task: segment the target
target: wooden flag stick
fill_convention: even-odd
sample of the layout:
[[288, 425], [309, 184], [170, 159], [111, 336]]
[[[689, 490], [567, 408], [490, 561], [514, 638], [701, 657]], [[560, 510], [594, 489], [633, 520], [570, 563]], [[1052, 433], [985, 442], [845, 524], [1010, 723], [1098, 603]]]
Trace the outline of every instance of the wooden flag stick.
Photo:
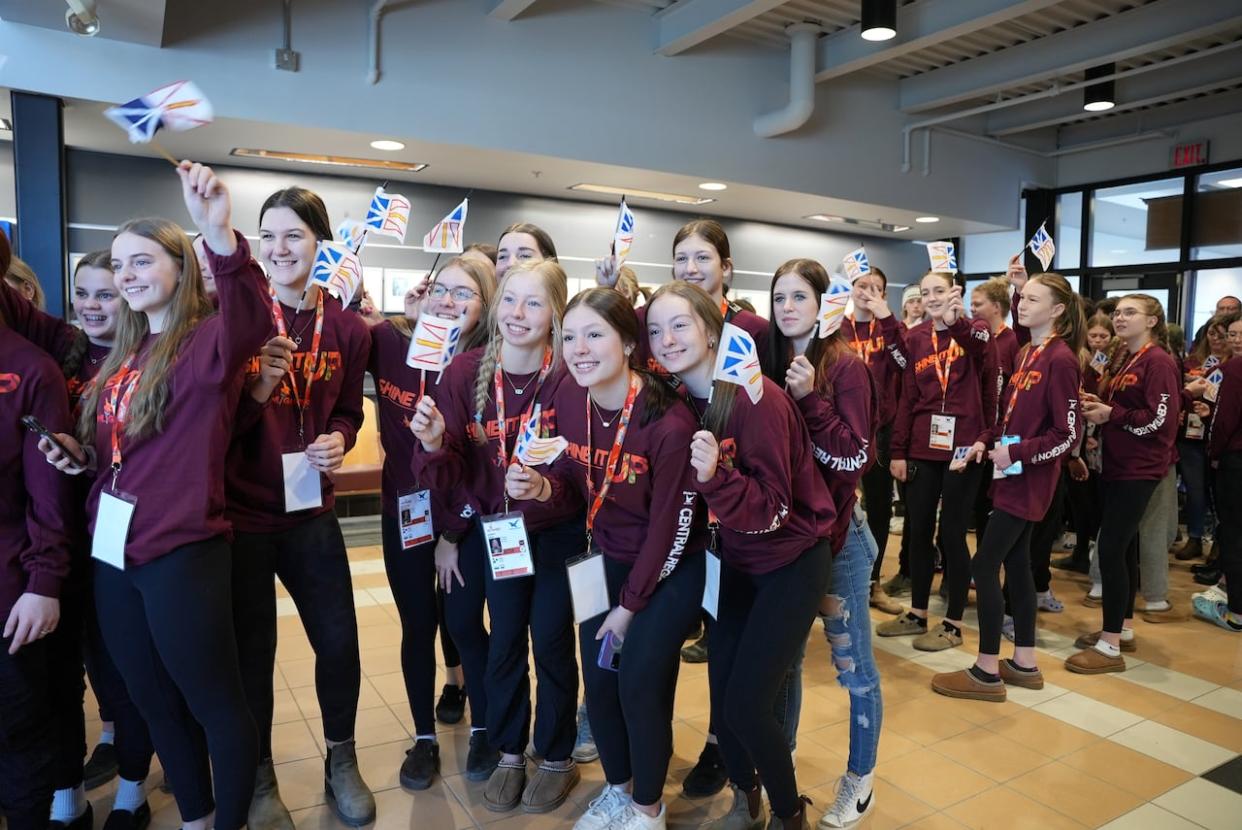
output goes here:
[[179, 167], [180, 162], [176, 159], [160, 144], [156, 141], [152, 140], [149, 143], [160, 155], [175, 167]]

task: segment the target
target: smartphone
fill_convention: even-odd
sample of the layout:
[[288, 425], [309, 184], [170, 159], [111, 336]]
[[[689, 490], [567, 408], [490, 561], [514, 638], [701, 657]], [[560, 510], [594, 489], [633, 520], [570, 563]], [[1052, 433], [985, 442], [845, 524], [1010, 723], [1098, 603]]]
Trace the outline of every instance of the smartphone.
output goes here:
[[46, 439], [77, 465], [81, 467], [86, 467], [87, 461], [72, 453], [68, 448], [33, 415], [26, 415], [21, 418], [22, 424], [30, 431]]
[[622, 640], [615, 637], [612, 631], [608, 631], [604, 636], [598, 656], [597, 663], [599, 668], [615, 672], [619, 671], [621, 656]]

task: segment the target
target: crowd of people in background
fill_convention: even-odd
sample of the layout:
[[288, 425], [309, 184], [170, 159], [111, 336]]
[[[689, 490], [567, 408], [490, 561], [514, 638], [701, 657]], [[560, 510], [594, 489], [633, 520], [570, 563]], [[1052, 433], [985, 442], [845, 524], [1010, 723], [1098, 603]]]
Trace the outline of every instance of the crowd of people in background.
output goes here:
[[[682, 787], [691, 798], [732, 790], [730, 809], [705, 825], [716, 830], [810, 827], [794, 763], [807, 639], [818, 617], [850, 710], [848, 761], [819, 827], [850, 828], [873, 810], [884, 688], [871, 637], [907, 637], [923, 652], [961, 648], [973, 591], [979, 648], [971, 667], [932, 678], [935, 693], [983, 702], [1005, 701], [1008, 687], [1041, 689], [1036, 616], [1063, 611], [1049, 568], [1091, 574], [1084, 603], [1101, 608], [1098, 630], [1084, 632], [1065, 668], [1084, 675], [1123, 671], [1137, 641], [1135, 616], [1154, 625], [1186, 614], [1168, 595], [1169, 555], [1184, 515], [1187, 539], [1171, 555], [1195, 564], [1194, 615], [1231, 633], [1242, 629], [1242, 302], [1228, 295], [1188, 345], [1157, 299], [1139, 292], [1093, 302], [1057, 273], [1028, 274], [1020, 258], [967, 295], [960, 275], [933, 270], [916, 277], [890, 308], [888, 276], [876, 266], [852, 283], [852, 309], [838, 330], [820, 336], [820, 307], [832, 276], [820, 261], [793, 255], [770, 279], [770, 321], [729, 299], [734, 261], [725, 228], [708, 218], [688, 222], [671, 241], [672, 279], [651, 291], [613, 255], [596, 262], [596, 285], [571, 297], [549, 233], [525, 222], [452, 258], [406, 294], [404, 315], [384, 316], [366, 296], [340, 303], [309, 279], [318, 243], [333, 237], [324, 201], [300, 186], [273, 192], [244, 237], [226, 185], [209, 167], [184, 161], [176, 170], [196, 237], [164, 218], [135, 219], [117, 229], [110, 248], [81, 257], [72, 276], [73, 324], [44, 312], [39, 279], [0, 242], [0, 615], [0, 807], [11, 830], [92, 828], [88, 789], [119, 778], [106, 830], [141, 830], [151, 822], [149, 773], [156, 755], [188, 830], [292, 830], [272, 754], [278, 577], [295, 604], [314, 652], [327, 804], [350, 827], [375, 821], [376, 800], [360, 772], [354, 737], [361, 678], [358, 630], [347, 550], [334, 507], [334, 477], [362, 427], [364, 375], [372, 374], [384, 458], [381, 483], [383, 560], [402, 627], [400, 657], [415, 733], [398, 773], [404, 788], [426, 790], [442, 772], [436, 724], [470, 720], [464, 776], [481, 783], [489, 811], [553, 812], [580, 783], [579, 764], [598, 757], [607, 782], [575, 824], [577, 830], [662, 829], [680, 662], [707, 660], [711, 733]], [[420, 317], [460, 325], [458, 353], [440, 374], [410, 367], [406, 357]], [[735, 329], [754, 340], [763, 377], [746, 388], [716, 378], [717, 356]], [[88, 755], [83, 706], [86, 677], [99, 703], [103, 734]], [[892, 523], [902, 525], [897, 575], [880, 580]], [[523, 443], [560, 438], [559, 455], [533, 464]], [[1066, 525], [1077, 535], [1071, 555], [1050, 560]], [[944, 609], [931, 613], [936, 572]]]

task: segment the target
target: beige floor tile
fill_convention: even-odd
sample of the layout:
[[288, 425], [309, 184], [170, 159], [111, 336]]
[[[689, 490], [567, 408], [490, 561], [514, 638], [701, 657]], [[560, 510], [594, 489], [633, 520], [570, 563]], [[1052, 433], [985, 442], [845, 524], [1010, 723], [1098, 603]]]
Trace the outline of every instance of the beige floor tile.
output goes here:
[[359, 629], [359, 641], [361, 649], [371, 649], [389, 646], [400, 646], [402, 632], [399, 624], [394, 622], [388, 622], [382, 624], [366, 626]]
[[275, 769], [282, 799], [288, 809], [292, 811], [324, 804], [324, 762], [316, 753], [315, 757], [278, 764]]
[[369, 675], [369, 680], [386, 704], [391, 705], [402, 705], [408, 702], [408, 698], [404, 676], [398, 667], [398, 670], [387, 674], [375, 675]]
[[1193, 703], [1236, 719], [1242, 719], [1242, 692], [1229, 688], [1220, 688], [1200, 697], [1194, 699]]
[[362, 670], [364, 674], [370, 676], [388, 674], [401, 671], [400, 654], [401, 650], [399, 645], [387, 646], [362, 650], [360, 654]]
[[273, 698], [274, 702], [273, 723], [280, 724], [303, 719], [303, 715], [292, 694], [288, 689], [275, 689]]
[[1175, 697], [1137, 684], [1125, 682], [1120, 679], [1125, 673], [1117, 675], [1107, 675], [1090, 678], [1093, 682], [1081, 685], [1075, 690], [1080, 694], [1095, 701], [1113, 706], [1144, 718], [1150, 718], [1162, 712], [1184, 705], [1184, 702]]
[[[934, 811], [931, 807], [906, 793], [884, 779], [876, 779], [874, 787], [874, 804], [865, 824], [859, 825], [869, 830], [893, 830], [932, 815]], [[807, 794], [815, 803], [807, 813], [813, 826], [833, 802], [836, 794], [835, 783], [809, 790]]]
[[1062, 763], [1098, 778], [1113, 786], [1124, 790], [1146, 800], [1152, 799], [1193, 777], [1190, 773], [1133, 750], [1110, 741], [1100, 741], [1061, 758]]
[[398, 788], [376, 793], [376, 823], [370, 826], [377, 830], [454, 830], [475, 827], [475, 823], [447, 786], [438, 780], [427, 791], [411, 792]]
[[[378, 605], [356, 608], [357, 623], [360, 628], [378, 625], [389, 625], [393, 623], [393, 618], [387, 609]], [[379, 575], [382, 585], [387, 585], [386, 577]]]
[[1004, 782], [1051, 762], [1051, 758], [1023, 745], [983, 728], [976, 728], [932, 745], [931, 749], [997, 782]]
[[1133, 668], [1117, 675], [1118, 679], [1139, 685], [1184, 700], [1190, 700], [1215, 690], [1219, 684], [1150, 663]]
[[1053, 810], [1036, 800], [1006, 787], [996, 787], [949, 808], [945, 812], [973, 830], [1077, 830], [1094, 825], [1080, 823], [1067, 816]]
[[289, 634], [278, 637], [276, 660], [282, 664], [294, 660], [314, 658], [314, 651], [305, 635], [300, 633]]
[[276, 764], [310, 758], [321, 758], [321, 751], [306, 721], [298, 720], [272, 726], [272, 757]]
[[1144, 720], [1139, 716], [1109, 704], [1099, 702], [1076, 692], [1070, 692], [1035, 707], [1032, 710], [1052, 717], [1101, 737], [1106, 737]]
[[[306, 718], [316, 718], [321, 717], [322, 713], [320, 709], [316, 690], [313, 685], [296, 687], [291, 690], [295, 700]], [[387, 706], [385, 702], [372, 685], [369, 679], [364, 677], [361, 682], [358, 704], [358, 710], [362, 710]]]
[[1151, 720], [1242, 754], [1242, 720], [1201, 707], [1192, 703], [1187, 703], [1180, 706], [1152, 716]]
[[[360, 748], [378, 745], [409, 737], [409, 733], [394, 714], [386, 707], [359, 710], [355, 722], [355, 745]], [[326, 751], [324, 747], [323, 722], [321, 718], [311, 718], [306, 721], [322, 753]]]
[[1110, 821], [1142, 804], [1144, 800], [1129, 792], [1115, 788], [1092, 776], [1085, 774], [1079, 769], [1057, 762], [1038, 768], [1011, 781], [1006, 786], [1039, 802], [1048, 804], [1057, 811], [1092, 828]]
[[966, 826], [944, 813], [936, 813], [902, 826], [911, 830], [962, 830]]
[[1101, 827], [1100, 830], [1203, 830], [1202, 826], [1152, 804], [1146, 804]]
[[315, 661], [313, 657], [303, 658], [282, 662], [278, 661], [278, 666], [286, 681], [289, 688], [294, 689], [304, 686], [312, 686], [315, 681]]
[[1209, 830], [1236, 830], [1242, 821], [1242, 795], [1203, 779], [1197, 777], [1155, 799], [1153, 803], [1160, 807], [1196, 823]]
[[1061, 722], [1038, 712], [1026, 710], [991, 723], [986, 728], [1048, 756], [1058, 758], [1095, 742], [1100, 739], [1085, 731]]
[[909, 701], [892, 707], [886, 707], [884, 715], [883, 728], [926, 746], [969, 730], [973, 725], [967, 721], [943, 711], [936, 696], [929, 691], [928, 698]]
[[357, 748], [358, 767], [363, 779], [372, 790], [377, 793], [399, 787], [399, 768], [405, 757], [405, 752], [411, 746], [407, 737], [399, 740]]
[[876, 769], [876, 775], [936, 809], [943, 809], [995, 786], [991, 780], [959, 764], [929, 750], [923, 749], [894, 760], [880, 763]]
[[1198, 775], [1235, 757], [1235, 753], [1214, 744], [1152, 721], [1145, 721], [1110, 737], [1115, 742]]

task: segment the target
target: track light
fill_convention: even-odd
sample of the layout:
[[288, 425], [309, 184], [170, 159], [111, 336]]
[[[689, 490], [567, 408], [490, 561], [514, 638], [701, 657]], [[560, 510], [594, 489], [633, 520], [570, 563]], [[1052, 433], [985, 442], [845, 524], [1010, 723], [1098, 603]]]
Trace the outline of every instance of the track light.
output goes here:
[[[1115, 105], [1115, 80], [1109, 79], [1098, 83], [1094, 83], [1084, 88], [1084, 110], [1091, 112], [1100, 112], [1112, 109]], [[1085, 80], [1089, 82], [1099, 78], [1106, 78], [1115, 74], [1115, 66], [1112, 62], [1100, 66], [1088, 68], [1085, 73]]]
[[890, 40], [896, 36], [897, 0], [862, 0], [861, 9], [861, 35], [863, 39], [874, 42]]
[[94, 37], [100, 31], [100, 22], [95, 10], [95, 0], [66, 0], [69, 7], [66, 11], [65, 16], [66, 27], [72, 32], [80, 36], [87, 37]]

